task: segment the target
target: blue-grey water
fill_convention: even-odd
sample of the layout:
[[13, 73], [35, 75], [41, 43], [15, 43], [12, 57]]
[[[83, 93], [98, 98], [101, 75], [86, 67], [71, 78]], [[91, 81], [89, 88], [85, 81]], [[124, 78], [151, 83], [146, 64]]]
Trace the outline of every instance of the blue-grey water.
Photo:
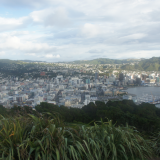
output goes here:
[[[127, 91], [129, 93], [134, 94], [138, 96], [142, 96], [144, 94], [150, 94], [156, 96], [160, 96], [160, 87], [135, 87], [131, 88], [128, 88]], [[158, 107], [160, 107], [160, 104], [157, 104], [159, 105], [155, 105]]]

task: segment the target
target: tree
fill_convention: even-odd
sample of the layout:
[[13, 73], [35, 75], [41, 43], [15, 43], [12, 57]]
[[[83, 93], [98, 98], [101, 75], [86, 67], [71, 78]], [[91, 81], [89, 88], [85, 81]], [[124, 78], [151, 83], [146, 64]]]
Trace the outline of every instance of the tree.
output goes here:
[[1, 105], [0, 106], [0, 113], [2, 116], [6, 116], [7, 114], [7, 109]]

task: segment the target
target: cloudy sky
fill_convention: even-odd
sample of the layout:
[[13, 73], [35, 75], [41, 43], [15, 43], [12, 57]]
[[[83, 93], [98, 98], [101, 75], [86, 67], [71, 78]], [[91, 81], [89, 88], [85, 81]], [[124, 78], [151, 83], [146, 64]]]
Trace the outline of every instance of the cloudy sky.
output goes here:
[[155, 56], [160, 56], [160, 0], [0, 0], [0, 59], [29, 60], [36, 60], [53, 62], [62, 61], [82, 60], [100, 58], [124, 59], [127, 58], [149, 58]]

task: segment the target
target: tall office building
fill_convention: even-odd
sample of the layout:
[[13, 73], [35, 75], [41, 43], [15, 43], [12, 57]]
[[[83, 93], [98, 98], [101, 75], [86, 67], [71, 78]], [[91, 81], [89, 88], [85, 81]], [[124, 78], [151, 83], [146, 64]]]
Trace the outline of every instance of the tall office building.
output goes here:
[[86, 79], [86, 84], [90, 84], [90, 79]]
[[95, 74], [95, 80], [99, 79], [99, 73], [97, 71]]
[[125, 74], [121, 73], [119, 75], [119, 81], [121, 81], [121, 83], [124, 79], [124, 75]]

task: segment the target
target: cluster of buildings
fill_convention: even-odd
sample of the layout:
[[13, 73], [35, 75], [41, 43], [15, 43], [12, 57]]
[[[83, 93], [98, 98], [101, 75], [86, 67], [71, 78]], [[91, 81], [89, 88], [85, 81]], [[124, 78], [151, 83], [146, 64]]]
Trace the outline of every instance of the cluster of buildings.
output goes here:
[[[25, 106], [25, 105], [33, 107], [33, 108], [43, 102], [51, 103], [60, 106], [62, 105], [68, 107], [82, 108], [85, 105], [89, 104], [90, 102], [94, 102], [98, 100], [107, 102], [110, 99], [119, 99], [117, 100], [126, 99], [133, 99], [131, 95], [125, 95], [127, 94], [126, 90], [128, 86], [136, 85], [141, 86], [149, 86], [153, 85], [160, 86], [159, 76], [159, 72], [146, 72], [126, 71], [122, 71], [114, 69], [108, 74], [102, 74], [102, 71], [97, 66], [92, 68], [90, 65], [82, 65], [57, 63], [54, 67], [45, 65], [38, 66], [37, 63], [35, 69], [32, 65], [24, 74], [24, 78], [11, 75], [3, 77], [3, 74], [0, 74], [0, 105], [7, 107], [13, 107], [14, 105]], [[33, 74], [38, 75], [36, 78], [32, 76]]]
[[118, 94], [125, 93], [118, 88], [111, 85], [112, 82], [107, 83], [107, 77], [103, 76], [99, 77], [97, 72], [94, 76], [79, 75], [75, 77], [69, 76], [64, 77], [63, 75], [58, 75], [55, 77], [50, 79], [43, 77], [35, 79], [29, 78], [31, 79], [22, 79], [24, 78], [19, 79], [18, 77], [3, 78], [0, 83], [0, 104], [6, 107], [11, 107], [15, 105], [24, 106], [26, 105], [34, 107], [42, 102], [46, 102], [58, 105], [63, 105], [67, 107], [71, 107], [82, 108], [83, 106], [95, 101], [103, 98], [103, 100], [107, 101], [107, 98], [112, 98]]
[[119, 78], [116, 82], [116, 85], [134, 85], [136, 84], [140, 86], [160, 86], [160, 82], [159, 78], [160, 74], [159, 72], [144, 72], [146, 71], [140, 72], [134, 72], [136, 71], [131, 72], [127, 71], [122, 71], [124, 72], [120, 74]]

